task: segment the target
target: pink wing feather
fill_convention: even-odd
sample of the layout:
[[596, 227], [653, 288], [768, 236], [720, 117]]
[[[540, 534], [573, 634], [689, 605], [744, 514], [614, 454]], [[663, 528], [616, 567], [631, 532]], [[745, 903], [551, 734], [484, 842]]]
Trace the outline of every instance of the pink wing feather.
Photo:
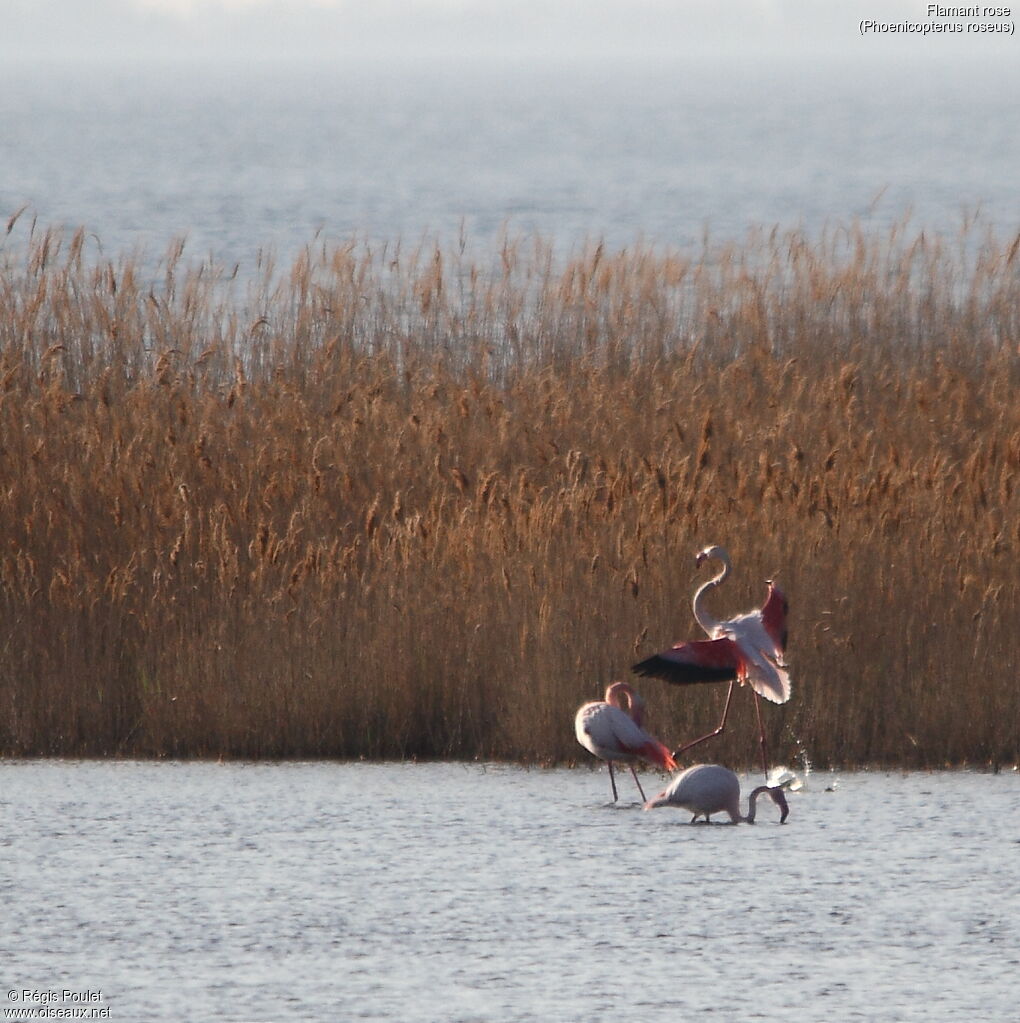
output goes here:
[[768, 597], [761, 610], [762, 623], [767, 633], [776, 645], [777, 655], [785, 652], [788, 636], [786, 621], [789, 610], [789, 605], [784, 595], [770, 579]]
[[639, 676], [658, 678], [674, 684], [691, 684], [736, 680], [741, 660], [740, 652], [736, 643], [727, 637], [713, 640], [703, 640], [677, 644], [669, 649], [656, 654], [633, 666], [631, 670]]

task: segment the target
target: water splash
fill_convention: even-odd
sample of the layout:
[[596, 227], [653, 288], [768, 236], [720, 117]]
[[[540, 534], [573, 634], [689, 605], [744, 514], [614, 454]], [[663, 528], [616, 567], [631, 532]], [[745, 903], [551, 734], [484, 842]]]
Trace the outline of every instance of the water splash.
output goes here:
[[799, 770], [783, 765], [773, 767], [767, 774], [766, 783], [771, 787], [782, 787], [788, 791], [795, 792], [806, 789], [809, 778], [812, 772], [812, 764], [804, 745], [793, 735], [797, 748], [797, 757], [800, 761], [801, 766]]
[[770, 787], [780, 787], [790, 791], [799, 791], [805, 788], [806, 782], [806, 775], [802, 776], [790, 768], [781, 765], [772, 768], [768, 773], [765, 783]]

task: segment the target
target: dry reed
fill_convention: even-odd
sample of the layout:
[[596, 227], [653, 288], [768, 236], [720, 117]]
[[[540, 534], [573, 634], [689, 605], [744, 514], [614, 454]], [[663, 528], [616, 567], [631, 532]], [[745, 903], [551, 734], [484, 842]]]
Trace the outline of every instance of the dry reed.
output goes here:
[[[805, 751], [817, 765], [1015, 764], [1020, 753], [1018, 568], [1020, 549], [1020, 240], [948, 243], [899, 227], [881, 238], [843, 227], [814, 240], [773, 231], [690, 258], [644, 249], [614, 253], [593, 246], [560, 261], [538, 240], [507, 240], [490, 264], [435, 248], [311, 248], [285, 274], [266, 268], [246, 290], [212, 265], [186, 265], [177, 245], [149, 281], [135, 259], [102, 260], [84, 236], [32, 229], [26, 243], [0, 249], [0, 629], [0, 754], [15, 756], [457, 757], [564, 763], [580, 755], [572, 735], [572, 712], [645, 654], [698, 632], [690, 613], [694, 550], [711, 541], [729, 546], [736, 573], [712, 604], [723, 615], [755, 605], [774, 574], [791, 598], [792, 702], [765, 710], [777, 760]], [[654, 731], [675, 742], [714, 725], [724, 692], [717, 685], [678, 689], [643, 681]], [[745, 698], [709, 755], [735, 765], [754, 763], [752, 702]]]

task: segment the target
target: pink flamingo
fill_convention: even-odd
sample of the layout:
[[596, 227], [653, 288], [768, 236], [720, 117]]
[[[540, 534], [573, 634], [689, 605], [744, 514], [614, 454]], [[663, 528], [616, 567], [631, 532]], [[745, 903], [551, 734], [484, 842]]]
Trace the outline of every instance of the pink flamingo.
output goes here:
[[606, 689], [604, 701], [587, 702], [578, 710], [575, 719], [575, 732], [578, 742], [593, 754], [608, 764], [614, 802], [618, 799], [613, 769], [613, 761], [628, 763], [643, 802], [646, 798], [634, 768], [634, 761], [642, 760], [669, 770], [675, 770], [677, 765], [666, 746], [642, 728], [644, 702], [627, 682], [614, 682]]
[[768, 581], [768, 596], [763, 607], [729, 620], [717, 621], [703, 607], [704, 596], [726, 579], [731, 569], [730, 557], [722, 547], [713, 544], [698, 553], [696, 559], [698, 566], [712, 557], [722, 562], [722, 570], [697, 590], [693, 602], [694, 616], [711, 639], [677, 644], [633, 666], [631, 670], [640, 676], [659, 678], [675, 684], [730, 681], [720, 724], [714, 730], [674, 751], [673, 757], [706, 740], [719, 735], [724, 730], [735, 681], [750, 685], [754, 696], [760, 736], [760, 752], [766, 776], [768, 771], [765, 731], [761, 715], [759, 696], [781, 705], [790, 699], [791, 685], [784, 657], [787, 640], [786, 619], [789, 608], [786, 599], [772, 581]]
[[790, 811], [782, 787], [758, 786], [749, 796], [747, 815], [740, 815], [740, 783], [735, 773], [723, 766], [711, 764], [700, 764], [688, 768], [676, 776], [665, 790], [643, 804], [645, 810], [668, 806], [675, 806], [693, 812], [692, 824], [703, 814], [706, 823], [710, 823], [710, 813], [728, 812], [732, 823], [744, 822], [754, 824], [757, 798], [763, 793], [767, 793], [781, 810], [780, 824], [784, 823]]

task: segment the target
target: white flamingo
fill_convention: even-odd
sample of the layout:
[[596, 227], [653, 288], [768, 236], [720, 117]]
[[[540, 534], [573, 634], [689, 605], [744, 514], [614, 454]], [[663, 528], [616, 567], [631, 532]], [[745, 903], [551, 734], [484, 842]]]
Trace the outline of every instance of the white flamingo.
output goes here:
[[722, 547], [713, 544], [697, 554], [696, 563], [700, 565], [710, 558], [723, 562], [720, 572], [699, 587], [692, 602], [696, 620], [711, 638], [677, 644], [633, 666], [631, 670], [640, 676], [659, 678], [675, 684], [729, 681], [729, 686], [721, 720], [716, 729], [674, 751], [674, 758], [694, 745], [721, 734], [724, 729], [735, 682], [749, 685], [753, 691], [759, 728], [762, 764], [767, 776], [768, 768], [765, 735], [758, 696], [779, 704], [787, 702], [792, 691], [784, 655], [787, 641], [786, 619], [789, 606], [782, 592], [769, 579], [767, 599], [761, 608], [728, 620], [716, 620], [703, 607], [704, 597], [726, 580], [731, 570], [730, 557]]
[[780, 824], [784, 823], [790, 811], [782, 787], [759, 786], [750, 793], [746, 816], [740, 813], [740, 783], [736, 774], [724, 766], [712, 764], [699, 764], [688, 768], [677, 775], [666, 789], [644, 804], [645, 810], [668, 806], [687, 809], [693, 813], [692, 824], [702, 815], [708, 824], [712, 813], [727, 812], [733, 824], [741, 822], [754, 823], [757, 799], [763, 793], [767, 793], [781, 810]]
[[577, 712], [575, 719], [575, 732], [578, 742], [590, 752], [608, 764], [614, 802], [618, 799], [613, 769], [614, 761], [628, 763], [643, 802], [646, 798], [634, 768], [635, 761], [642, 760], [668, 770], [675, 770], [677, 765], [667, 747], [642, 728], [643, 701], [627, 682], [614, 682], [606, 690], [604, 700], [585, 703]]

